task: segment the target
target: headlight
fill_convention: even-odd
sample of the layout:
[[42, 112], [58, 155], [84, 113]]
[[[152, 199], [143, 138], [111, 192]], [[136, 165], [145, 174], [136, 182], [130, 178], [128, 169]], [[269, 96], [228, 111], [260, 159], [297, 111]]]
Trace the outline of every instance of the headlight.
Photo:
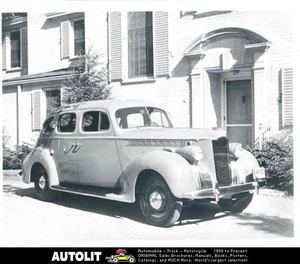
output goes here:
[[202, 147], [196, 146], [196, 148], [194, 148], [194, 150], [192, 154], [192, 158], [193, 157], [195, 161], [200, 161], [203, 157], [203, 152], [201, 148]]
[[199, 161], [203, 158], [203, 152], [200, 146], [198, 145], [193, 145], [191, 146], [187, 146], [180, 148], [176, 149], [176, 153], [177, 153], [192, 163], [195, 163]]

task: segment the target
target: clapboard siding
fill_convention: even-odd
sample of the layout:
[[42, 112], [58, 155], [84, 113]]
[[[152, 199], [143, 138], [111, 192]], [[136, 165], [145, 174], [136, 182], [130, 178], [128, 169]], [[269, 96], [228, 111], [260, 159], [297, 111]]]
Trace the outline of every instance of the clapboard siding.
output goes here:
[[155, 76], [165, 76], [169, 75], [169, 47], [168, 24], [168, 12], [162, 11], [157, 11], [159, 12], [154, 12], [153, 16], [154, 32], [154, 54], [155, 72]]
[[112, 81], [119, 80], [122, 78], [122, 35], [121, 16], [121, 12], [110, 12], [109, 17], [109, 52], [110, 78]]
[[282, 82], [283, 102], [283, 126], [292, 126], [293, 124], [293, 69], [291, 68], [285, 68], [283, 69], [282, 70]]

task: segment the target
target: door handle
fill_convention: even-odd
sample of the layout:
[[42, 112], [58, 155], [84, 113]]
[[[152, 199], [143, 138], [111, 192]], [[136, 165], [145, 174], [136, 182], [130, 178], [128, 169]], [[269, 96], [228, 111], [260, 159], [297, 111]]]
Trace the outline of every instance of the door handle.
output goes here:
[[74, 148], [72, 152], [75, 153], [80, 149], [82, 144], [80, 143], [76, 143]]
[[64, 154], [66, 154], [70, 152], [72, 148], [77, 144], [73, 143], [68, 147], [64, 148], [63, 152], [64, 150]]

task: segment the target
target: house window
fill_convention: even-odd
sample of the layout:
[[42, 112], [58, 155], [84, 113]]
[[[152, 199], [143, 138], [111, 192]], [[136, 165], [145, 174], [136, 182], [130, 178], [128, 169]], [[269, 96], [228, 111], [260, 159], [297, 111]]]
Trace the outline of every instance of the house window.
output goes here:
[[128, 74], [129, 78], [153, 76], [153, 35], [152, 16], [152, 12], [128, 12]]
[[85, 33], [84, 24], [84, 20], [74, 21], [74, 55], [77, 56], [85, 53]]
[[12, 32], [10, 33], [11, 51], [11, 68], [21, 67], [21, 56], [20, 51], [21, 53], [20, 38], [20, 31], [15, 31], [17, 32]]
[[61, 91], [57, 89], [53, 90], [47, 90], [46, 93], [46, 100], [47, 116], [53, 111], [57, 108], [61, 106]]

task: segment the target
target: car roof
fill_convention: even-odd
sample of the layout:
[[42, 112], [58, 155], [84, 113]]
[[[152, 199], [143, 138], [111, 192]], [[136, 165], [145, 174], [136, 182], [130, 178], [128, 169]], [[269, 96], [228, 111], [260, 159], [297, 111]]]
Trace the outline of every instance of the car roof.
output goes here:
[[118, 110], [119, 109], [131, 107], [149, 106], [154, 107], [163, 108], [159, 105], [154, 103], [141, 100], [123, 100], [111, 99], [108, 99], [104, 100], [98, 100], [88, 101], [71, 104], [65, 105], [54, 110], [51, 114], [67, 111], [73, 111], [87, 109], [95, 109], [100, 108], [108, 110], [110, 112], [114, 112]]

